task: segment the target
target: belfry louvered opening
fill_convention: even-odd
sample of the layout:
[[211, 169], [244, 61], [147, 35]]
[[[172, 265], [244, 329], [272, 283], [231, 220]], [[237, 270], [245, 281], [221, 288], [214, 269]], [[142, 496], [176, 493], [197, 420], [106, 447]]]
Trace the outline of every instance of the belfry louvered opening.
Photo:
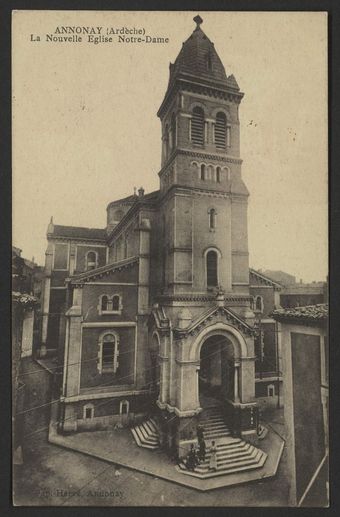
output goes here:
[[195, 107], [193, 110], [193, 114], [191, 122], [191, 139], [194, 144], [201, 145], [203, 146], [204, 140], [204, 113], [201, 107]]
[[214, 134], [215, 140], [216, 148], [221, 149], [225, 149], [226, 147], [226, 138], [227, 126], [226, 115], [222, 112], [218, 112], [216, 116], [215, 129], [215, 136]]

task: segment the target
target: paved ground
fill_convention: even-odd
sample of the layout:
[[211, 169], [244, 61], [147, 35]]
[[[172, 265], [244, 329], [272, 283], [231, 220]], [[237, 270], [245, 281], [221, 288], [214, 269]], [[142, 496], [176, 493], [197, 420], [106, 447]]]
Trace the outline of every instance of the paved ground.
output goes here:
[[[203, 480], [183, 473], [162, 449], [150, 451], [137, 445], [129, 429], [121, 429], [83, 432], [75, 434], [61, 435], [56, 432], [56, 422], [50, 426], [49, 442], [56, 445], [77, 451], [120, 466], [129, 468], [176, 483], [203, 491], [213, 490], [220, 488], [271, 477], [275, 474], [283, 451], [284, 442], [270, 427], [264, 440], [260, 442], [257, 446], [268, 455], [263, 467], [258, 469], [236, 472], [218, 476]], [[210, 442], [206, 445], [210, 446]]]
[[[15, 467], [14, 474], [15, 505], [64, 506], [287, 506], [288, 502], [289, 479], [286, 473], [286, 456], [284, 451], [277, 474], [274, 478], [244, 485], [218, 489], [211, 492], [202, 492], [175, 484], [155, 477], [125, 468], [117, 467], [104, 461], [47, 443], [47, 432], [33, 434], [26, 442], [24, 465]], [[274, 421], [273, 426], [282, 435], [283, 428], [281, 412], [271, 415]]]

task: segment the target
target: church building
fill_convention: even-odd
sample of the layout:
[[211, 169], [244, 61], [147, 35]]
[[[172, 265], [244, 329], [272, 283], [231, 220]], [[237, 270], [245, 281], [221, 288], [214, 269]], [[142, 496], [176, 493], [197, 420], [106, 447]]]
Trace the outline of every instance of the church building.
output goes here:
[[112, 201], [107, 207], [107, 226], [101, 229], [81, 228], [48, 224], [41, 357], [56, 351], [63, 366], [63, 377], [60, 389], [59, 432], [65, 433], [132, 425], [152, 417], [157, 424], [161, 445], [168, 450], [185, 450], [195, 435], [198, 422], [204, 408], [218, 404], [232, 435], [251, 439], [258, 429], [258, 409], [255, 397], [255, 318], [250, 291], [247, 225], [248, 192], [241, 173], [239, 108], [243, 95], [234, 76], [226, 72], [213, 44], [201, 29], [202, 19], [196, 15], [194, 31], [184, 43], [170, 70], [168, 86], [157, 114], [161, 122], [162, 155], [159, 173], [159, 190], [146, 194], [142, 188], [126, 198]]

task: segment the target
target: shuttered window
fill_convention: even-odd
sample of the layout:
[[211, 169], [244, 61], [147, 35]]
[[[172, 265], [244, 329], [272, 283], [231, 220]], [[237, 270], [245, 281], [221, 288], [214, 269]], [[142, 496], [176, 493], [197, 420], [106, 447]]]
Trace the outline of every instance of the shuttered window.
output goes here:
[[227, 123], [225, 114], [222, 112], [218, 112], [216, 118], [215, 126], [214, 131], [214, 138], [216, 146], [216, 148], [221, 149], [225, 149], [226, 147], [226, 141]]
[[199, 145], [203, 146], [204, 142], [204, 113], [201, 107], [195, 107], [193, 110], [193, 115], [191, 121], [191, 139], [193, 143]]
[[103, 341], [102, 356], [102, 368], [103, 370], [108, 369], [113, 369], [114, 367], [115, 349], [115, 339], [113, 335], [109, 334], [104, 337]]

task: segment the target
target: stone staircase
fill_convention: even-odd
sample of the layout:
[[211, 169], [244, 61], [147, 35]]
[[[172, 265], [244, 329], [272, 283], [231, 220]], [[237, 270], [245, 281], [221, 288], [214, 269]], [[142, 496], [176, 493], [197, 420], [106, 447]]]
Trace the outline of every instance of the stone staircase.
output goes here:
[[[264, 464], [267, 458], [267, 454], [261, 450], [239, 438], [233, 438], [230, 431], [224, 421], [222, 413], [219, 407], [213, 407], [204, 410], [201, 417], [200, 422], [204, 429], [204, 436], [206, 444], [207, 453], [204, 461], [197, 465], [194, 471], [189, 471], [183, 461], [179, 464], [178, 468], [182, 473], [203, 479], [261, 468]], [[209, 463], [211, 455], [209, 451], [213, 439], [217, 450], [217, 470], [213, 471], [209, 470]]]
[[154, 419], [151, 418], [131, 428], [132, 434], [138, 446], [143, 447], [149, 449], [157, 449], [159, 446], [159, 436], [157, 427], [156, 423]]

